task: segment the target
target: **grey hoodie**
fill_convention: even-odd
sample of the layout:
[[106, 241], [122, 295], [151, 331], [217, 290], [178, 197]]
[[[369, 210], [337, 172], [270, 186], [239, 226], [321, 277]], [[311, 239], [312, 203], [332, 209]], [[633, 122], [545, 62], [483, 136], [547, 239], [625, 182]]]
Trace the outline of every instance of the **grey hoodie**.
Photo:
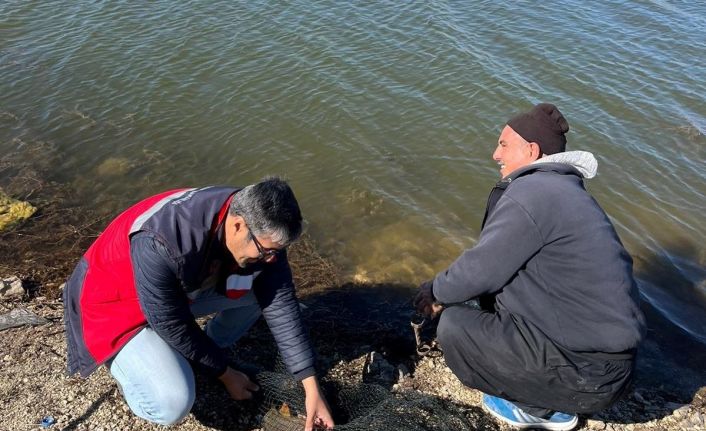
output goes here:
[[496, 310], [518, 315], [531, 322], [556, 343], [574, 351], [622, 352], [636, 347], [642, 337], [644, 318], [638, 306], [638, 294], [632, 274], [632, 260], [621, 243], [608, 217], [583, 186], [583, 177], [590, 178], [596, 175], [597, 162], [591, 153], [574, 151], [545, 157], [512, 173], [498, 183], [491, 194], [482, 231], [475, 247], [467, 250], [448, 268], [437, 275], [433, 284], [433, 294], [438, 301], [445, 304], [458, 303], [483, 295], [496, 294]]

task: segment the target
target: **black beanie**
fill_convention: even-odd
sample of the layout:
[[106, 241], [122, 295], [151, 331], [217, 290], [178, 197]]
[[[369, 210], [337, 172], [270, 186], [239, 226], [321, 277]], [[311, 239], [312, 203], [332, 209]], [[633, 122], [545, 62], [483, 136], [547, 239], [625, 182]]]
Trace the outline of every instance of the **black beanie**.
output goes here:
[[534, 142], [538, 144], [542, 153], [548, 155], [565, 151], [566, 141], [564, 134], [570, 129], [567, 121], [555, 105], [547, 103], [540, 103], [533, 107], [529, 112], [519, 114], [509, 120], [507, 123], [513, 130], [529, 142]]

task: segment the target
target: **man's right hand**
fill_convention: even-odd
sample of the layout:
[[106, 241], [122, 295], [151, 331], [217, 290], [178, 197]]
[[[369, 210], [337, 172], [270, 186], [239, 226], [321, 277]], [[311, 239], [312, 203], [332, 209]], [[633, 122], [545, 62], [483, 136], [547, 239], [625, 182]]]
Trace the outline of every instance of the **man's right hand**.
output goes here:
[[252, 392], [259, 390], [259, 386], [250, 380], [246, 374], [228, 367], [224, 373], [219, 378], [226, 388], [231, 397], [235, 400], [243, 400], [252, 398]]
[[432, 290], [434, 281], [430, 280], [423, 283], [419, 286], [419, 290], [413, 301], [413, 304], [417, 311], [423, 315], [434, 318], [443, 310], [443, 305], [436, 303]]

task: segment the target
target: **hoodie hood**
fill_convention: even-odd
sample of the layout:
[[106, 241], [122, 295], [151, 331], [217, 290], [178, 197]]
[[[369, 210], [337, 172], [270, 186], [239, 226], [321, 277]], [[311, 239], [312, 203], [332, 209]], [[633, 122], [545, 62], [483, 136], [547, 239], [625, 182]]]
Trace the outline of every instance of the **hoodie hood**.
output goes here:
[[543, 157], [530, 164], [535, 165], [547, 163], [554, 163], [567, 164], [579, 171], [583, 178], [590, 179], [596, 176], [597, 172], [597, 161], [592, 153], [585, 151], [567, 151], [565, 152], [557, 153]]

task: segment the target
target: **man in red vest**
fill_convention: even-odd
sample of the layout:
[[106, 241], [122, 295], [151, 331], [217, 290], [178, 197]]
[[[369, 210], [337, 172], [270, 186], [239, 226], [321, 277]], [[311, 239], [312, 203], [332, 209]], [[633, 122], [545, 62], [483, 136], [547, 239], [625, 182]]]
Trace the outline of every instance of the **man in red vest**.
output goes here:
[[[219, 379], [233, 399], [249, 399], [258, 388], [245, 374], [230, 367], [223, 349], [231, 345], [251, 327], [261, 314], [266, 319], [288, 369], [303, 384], [306, 395], [306, 430], [315, 426], [334, 427], [330, 411], [321, 393], [314, 369], [314, 354], [302, 322], [285, 248], [301, 235], [302, 219], [296, 198], [287, 183], [274, 177], [262, 182], [242, 188], [210, 187], [169, 191], [148, 198], [127, 209], [111, 222], [83, 256], [67, 283], [64, 294], [69, 374], [80, 373], [85, 378], [101, 364], [106, 364], [119, 385], [131, 410], [138, 416], [159, 424], [172, 424], [184, 418], [193, 406], [195, 394], [193, 367]], [[202, 331], [194, 318], [216, 313]]]

